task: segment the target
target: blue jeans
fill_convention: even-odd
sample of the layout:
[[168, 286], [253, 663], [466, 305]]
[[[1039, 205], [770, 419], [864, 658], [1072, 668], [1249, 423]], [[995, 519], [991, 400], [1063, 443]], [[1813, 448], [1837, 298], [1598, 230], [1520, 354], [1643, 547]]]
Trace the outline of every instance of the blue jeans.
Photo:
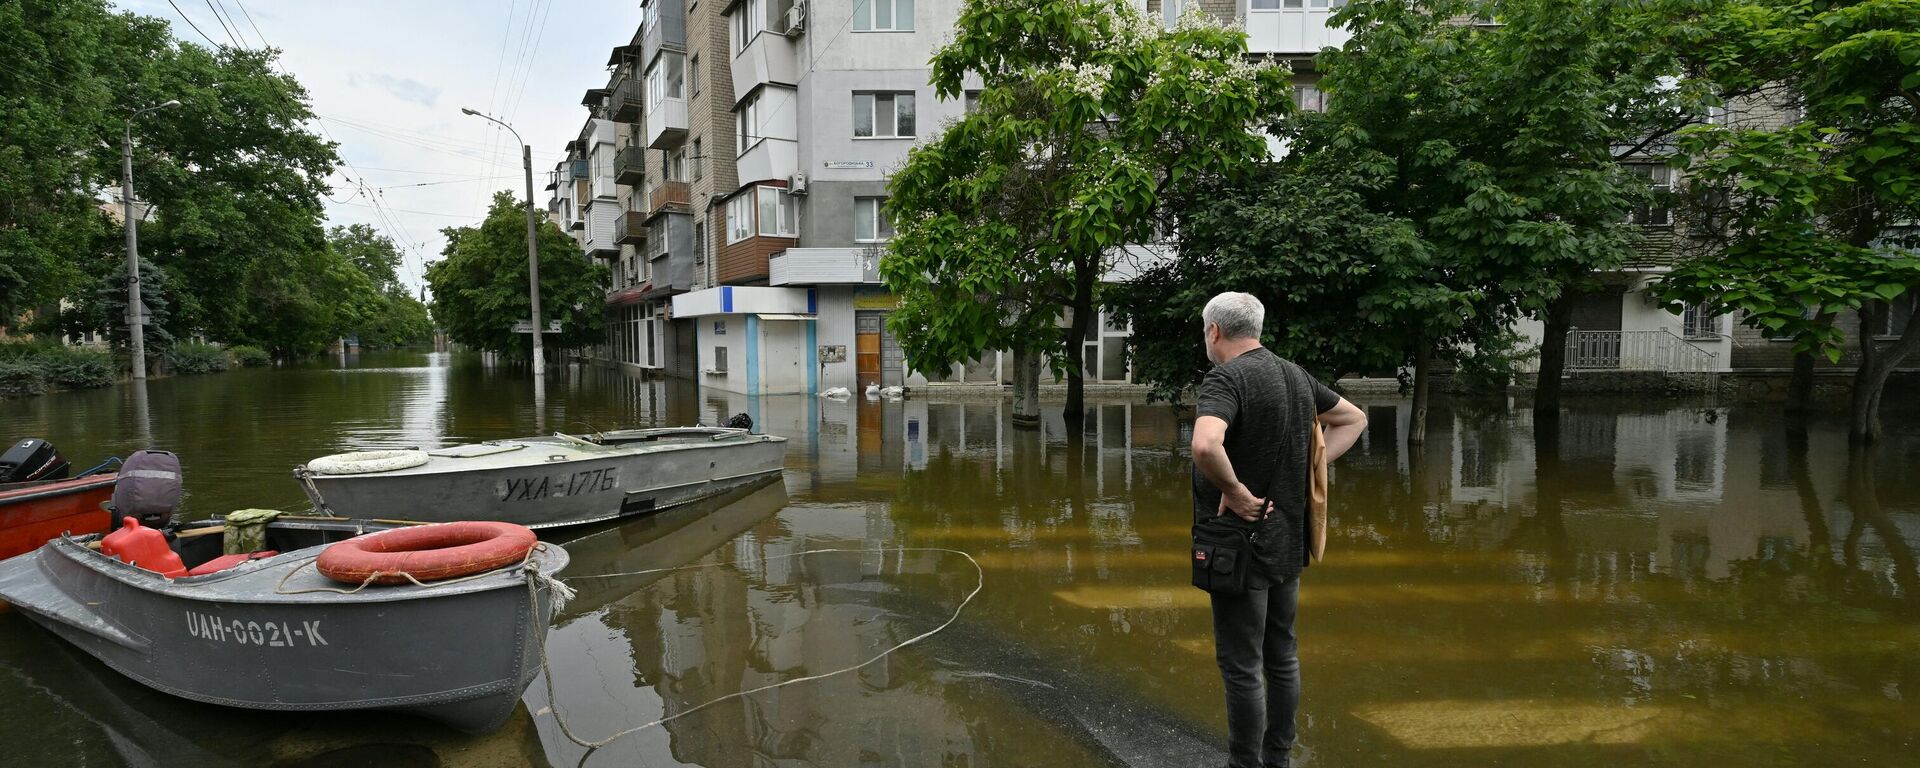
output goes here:
[[1223, 677], [1228, 718], [1230, 768], [1286, 768], [1296, 735], [1295, 720], [1300, 698], [1300, 679], [1296, 637], [1293, 628], [1297, 605], [1299, 575], [1238, 595], [1211, 594], [1217, 662]]

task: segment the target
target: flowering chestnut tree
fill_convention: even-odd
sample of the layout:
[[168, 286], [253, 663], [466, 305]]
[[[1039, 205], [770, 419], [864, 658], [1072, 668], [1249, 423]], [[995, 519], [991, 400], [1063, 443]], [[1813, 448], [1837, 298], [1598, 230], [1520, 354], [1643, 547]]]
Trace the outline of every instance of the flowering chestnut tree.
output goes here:
[[1191, 10], [1167, 30], [1123, 0], [967, 0], [952, 40], [932, 58], [932, 84], [941, 99], [961, 99], [972, 76], [982, 84], [975, 108], [911, 153], [892, 178], [887, 209], [896, 233], [880, 263], [881, 276], [901, 304], [888, 323], [917, 370], [939, 371], [997, 349], [1014, 353], [1014, 420], [1028, 424], [1038, 420], [1038, 381], [1042, 363], [1068, 378], [1068, 417], [1082, 413], [1081, 345], [1101, 305], [1101, 283], [1119, 246], [1155, 239], [1169, 201], [1192, 191], [1198, 181], [1231, 174], [1267, 156], [1264, 131], [1290, 108], [1289, 72], [1283, 65], [1248, 58], [1245, 34]]

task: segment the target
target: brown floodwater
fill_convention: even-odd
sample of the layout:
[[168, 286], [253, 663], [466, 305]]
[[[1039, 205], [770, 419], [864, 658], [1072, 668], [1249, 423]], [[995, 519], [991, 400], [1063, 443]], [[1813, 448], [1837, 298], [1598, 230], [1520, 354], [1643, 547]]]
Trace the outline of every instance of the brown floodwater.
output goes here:
[[[259, 713], [188, 702], [134, 684], [12, 613], [0, 613], [0, 733], [8, 765], [1172, 766], [1223, 764], [1224, 718], [1204, 595], [1185, 583], [1189, 469], [1183, 415], [1164, 406], [1095, 402], [1075, 435], [1055, 405], [1038, 431], [1013, 429], [1005, 405], [989, 399], [842, 403], [804, 397], [747, 398], [590, 368], [559, 371], [538, 403], [523, 372], [487, 369], [465, 358], [401, 352], [0, 402], [0, 439], [48, 437], [79, 466], [152, 444], [183, 456], [191, 518], [247, 507], [299, 508], [304, 502], [288, 471], [307, 458], [343, 450], [462, 442], [550, 431], [715, 421], [745, 410], [767, 431], [791, 437], [782, 481], [645, 519], [558, 534], [574, 556], [566, 576], [580, 594], [554, 621], [547, 640], [554, 699], [538, 680], [506, 727], [477, 738], [404, 716]], [[1304, 576], [1299, 624], [1305, 685], [1298, 754], [1304, 765], [1911, 765], [1920, 722], [1920, 415], [1911, 398], [1888, 404], [1889, 437], [1868, 451], [1850, 451], [1837, 417], [1790, 431], [1773, 406], [1585, 398], [1550, 425], [1505, 402], [1443, 403], [1432, 412], [1427, 447], [1407, 450], [1405, 401], [1358, 397], [1372, 418], [1364, 440], [1334, 468], [1330, 554]], [[663, 720], [589, 752], [562, 736], [555, 715], [588, 741]], [[895, 653], [886, 650], [947, 622], [977, 583], [982, 589], [951, 627]]]

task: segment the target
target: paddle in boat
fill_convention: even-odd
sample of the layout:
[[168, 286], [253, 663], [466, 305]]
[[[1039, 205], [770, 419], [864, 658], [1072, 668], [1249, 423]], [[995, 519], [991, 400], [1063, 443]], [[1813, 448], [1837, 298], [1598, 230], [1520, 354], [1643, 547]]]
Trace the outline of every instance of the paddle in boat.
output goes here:
[[459, 522], [433, 525], [293, 516], [249, 510], [180, 528], [170, 535], [129, 516], [109, 535], [59, 536], [31, 553], [0, 562], [0, 597], [25, 616], [139, 683], [183, 698], [241, 708], [299, 711], [379, 709], [416, 713], [468, 732], [488, 732], [506, 721], [539, 668], [538, 644], [556, 604], [571, 592], [553, 577], [569, 560], [564, 548], [537, 542], [531, 529], [503, 523]]
[[744, 426], [635, 429], [576, 435], [564, 434], [459, 445], [439, 449], [354, 452], [315, 459], [294, 471], [315, 510], [323, 515], [437, 521], [457, 519], [505, 521], [535, 528], [575, 525], [652, 512], [747, 487], [782, 472], [785, 438], [752, 432], [748, 420]]

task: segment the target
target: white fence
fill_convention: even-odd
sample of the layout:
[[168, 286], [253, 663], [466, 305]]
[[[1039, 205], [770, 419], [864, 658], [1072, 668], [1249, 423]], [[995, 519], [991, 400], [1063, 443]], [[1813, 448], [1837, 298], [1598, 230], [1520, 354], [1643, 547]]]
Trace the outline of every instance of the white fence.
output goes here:
[[1674, 373], [1702, 373], [1716, 370], [1716, 355], [1665, 329], [1621, 331], [1593, 331], [1577, 330], [1567, 333], [1565, 369], [1571, 371], [1617, 370], [1626, 371], [1654, 371]]

